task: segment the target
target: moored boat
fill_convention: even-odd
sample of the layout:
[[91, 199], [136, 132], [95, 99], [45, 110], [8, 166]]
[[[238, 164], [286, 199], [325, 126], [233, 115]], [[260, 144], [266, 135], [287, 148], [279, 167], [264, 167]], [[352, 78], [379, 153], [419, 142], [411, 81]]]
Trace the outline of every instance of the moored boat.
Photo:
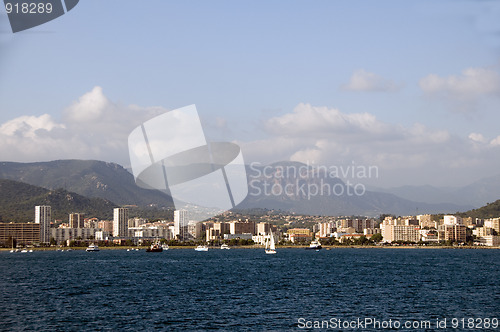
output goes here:
[[208, 251], [208, 247], [205, 245], [200, 245], [196, 247], [195, 250], [196, 251]]
[[86, 249], [87, 252], [95, 252], [100, 251], [99, 246], [93, 243], [89, 245]]
[[151, 248], [146, 249], [146, 252], [162, 252], [163, 250], [162, 246], [158, 243], [160, 242], [156, 242], [154, 243], [149, 247]]
[[220, 249], [224, 249], [228, 250], [231, 248], [226, 244], [222, 244], [220, 248]]
[[314, 241], [311, 242], [309, 247], [306, 248], [306, 250], [317, 250], [317, 251], [321, 249], [322, 249], [322, 247], [319, 241], [314, 240]]

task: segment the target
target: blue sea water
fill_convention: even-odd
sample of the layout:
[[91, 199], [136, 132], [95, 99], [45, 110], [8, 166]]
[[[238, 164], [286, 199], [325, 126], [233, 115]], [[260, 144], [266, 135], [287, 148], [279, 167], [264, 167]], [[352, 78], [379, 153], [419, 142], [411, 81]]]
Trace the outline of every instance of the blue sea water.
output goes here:
[[[93, 253], [81, 251], [64, 252], [0, 253], [0, 329], [8, 331], [155, 330], [184, 331], [222, 330], [231, 331], [278, 331], [301, 330], [306, 322], [329, 321], [333, 318], [349, 321], [370, 317], [378, 320], [407, 321], [430, 320], [433, 325], [425, 330], [435, 331], [434, 321], [447, 319], [447, 327], [451, 327], [451, 318], [500, 318], [500, 250], [406, 249], [366, 249], [344, 248], [318, 252], [299, 249], [279, 249], [277, 255], [265, 255], [262, 249], [238, 249], [226, 250], [212, 249], [207, 252], [197, 252], [191, 249], [168, 250], [162, 253], [148, 253], [144, 251], [108, 250]], [[364, 326], [365, 331], [382, 329]]]

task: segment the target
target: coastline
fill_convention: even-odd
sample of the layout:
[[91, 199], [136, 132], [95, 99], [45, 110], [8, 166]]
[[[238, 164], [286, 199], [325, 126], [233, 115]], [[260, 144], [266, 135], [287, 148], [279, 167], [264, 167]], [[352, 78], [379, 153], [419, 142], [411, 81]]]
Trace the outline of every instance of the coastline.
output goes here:
[[[353, 245], [349, 246], [340, 246], [323, 246], [322, 250], [349, 249], [472, 249], [470, 250], [479, 249], [500, 249], [500, 247], [478, 246], [357, 246]], [[87, 247], [44, 247], [40, 248], [28, 248], [34, 251], [53, 251], [62, 250], [66, 251], [70, 249], [73, 251], [85, 251]], [[113, 247], [105, 247], [103, 246], [98, 248], [101, 250], [120, 250], [135, 249], [146, 250], [149, 246], [143, 246], [139, 247], [133, 246], [127, 246], [121, 247], [117, 246]], [[264, 249], [264, 245], [252, 245], [250, 246], [234, 246], [230, 249], [250, 249], [259, 250]], [[197, 246], [170, 246], [168, 250], [178, 250], [189, 249], [193, 250]], [[291, 246], [277, 246], [277, 250], [282, 249], [305, 249], [309, 246]], [[7, 252], [11, 250], [11, 248], [0, 248], [0, 252], [7, 251]], [[220, 249], [220, 246], [212, 246], [208, 249], [216, 250]]]

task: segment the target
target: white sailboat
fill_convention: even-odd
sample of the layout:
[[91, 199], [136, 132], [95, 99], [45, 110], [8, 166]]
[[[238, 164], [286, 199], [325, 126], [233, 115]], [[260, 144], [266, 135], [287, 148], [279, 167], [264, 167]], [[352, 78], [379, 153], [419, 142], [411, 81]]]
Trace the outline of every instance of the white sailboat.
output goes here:
[[270, 238], [266, 239], [265, 249], [265, 253], [268, 254], [276, 254], [275, 245], [273, 234], [273, 233], [271, 230]]

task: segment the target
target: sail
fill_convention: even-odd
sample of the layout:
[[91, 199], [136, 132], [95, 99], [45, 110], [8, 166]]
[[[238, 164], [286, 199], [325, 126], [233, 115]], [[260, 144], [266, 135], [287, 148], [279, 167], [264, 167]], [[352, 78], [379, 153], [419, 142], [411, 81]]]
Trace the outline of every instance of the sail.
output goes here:
[[273, 250], [275, 250], [275, 244], [272, 230], [271, 232], [270, 245], [270, 249]]

